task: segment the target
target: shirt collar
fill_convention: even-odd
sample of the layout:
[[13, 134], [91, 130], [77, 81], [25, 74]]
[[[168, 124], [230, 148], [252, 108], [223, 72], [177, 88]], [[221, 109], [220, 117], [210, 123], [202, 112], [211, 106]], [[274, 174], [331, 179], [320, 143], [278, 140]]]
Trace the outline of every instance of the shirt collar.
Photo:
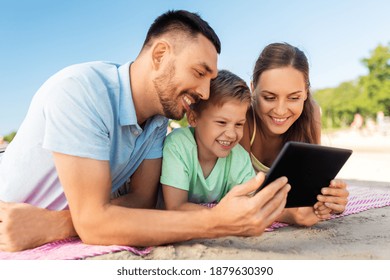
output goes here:
[[120, 93], [119, 122], [121, 126], [132, 125], [137, 124], [137, 119], [131, 90], [130, 73], [129, 69], [132, 62], [128, 62], [122, 65], [118, 69], [119, 78], [120, 84]]

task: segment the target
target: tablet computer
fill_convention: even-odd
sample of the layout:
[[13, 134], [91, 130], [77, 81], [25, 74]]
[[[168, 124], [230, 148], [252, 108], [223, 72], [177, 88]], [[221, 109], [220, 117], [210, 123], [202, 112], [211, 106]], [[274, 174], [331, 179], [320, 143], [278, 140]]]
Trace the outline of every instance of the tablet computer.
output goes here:
[[335, 178], [338, 173], [352, 153], [352, 150], [298, 142], [294, 142], [290, 141], [285, 144], [269, 170], [263, 183], [256, 192], [260, 191], [264, 187], [279, 177], [286, 176], [291, 187], [287, 199], [286, 208], [309, 206], [313, 206], [317, 201], [317, 195], [321, 193], [321, 188], [329, 186], [330, 181]]

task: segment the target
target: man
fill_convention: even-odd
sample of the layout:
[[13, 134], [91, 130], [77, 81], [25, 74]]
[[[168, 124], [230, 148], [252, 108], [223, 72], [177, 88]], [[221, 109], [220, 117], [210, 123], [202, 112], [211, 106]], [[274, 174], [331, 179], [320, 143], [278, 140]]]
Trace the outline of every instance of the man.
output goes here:
[[[5, 201], [0, 203], [0, 250], [15, 251], [35, 247], [48, 242], [78, 234], [84, 243], [95, 244], [121, 244], [137, 246], [156, 245], [198, 238], [208, 238], [229, 235], [258, 235], [282, 212], [289, 187], [286, 177], [279, 179], [252, 198], [246, 195], [258, 187], [263, 179], [261, 174], [252, 180], [236, 188], [213, 209], [193, 212], [151, 210], [155, 205], [161, 167], [162, 145], [166, 132], [168, 118], [181, 119], [192, 103], [209, 97], [210, 80], [217, 76], [217, 58], [220, 51], [220, 42], [212, 28], [196, 14], [185, 11], [170, 11], [157, 18], [150, 28], [141, 51], [135, 61], [121, 66], [109, 63], [97, 62], [71, 66], [51, 77], [39, 90], [32, 101], [29, 111], [14, 140], [7, 149], [0, 162], [0, 200]], [[119, 191], [129, 178], [128, 193], [113, 200], [111, 196]]]

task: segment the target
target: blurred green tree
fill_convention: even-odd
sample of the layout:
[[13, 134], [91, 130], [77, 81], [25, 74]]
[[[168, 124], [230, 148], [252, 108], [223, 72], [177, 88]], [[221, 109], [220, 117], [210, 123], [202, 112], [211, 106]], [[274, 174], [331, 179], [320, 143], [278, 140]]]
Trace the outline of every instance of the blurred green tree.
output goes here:
[[383, 111], [386, 115], [390, 115], [390, 42], [388, 46], [378, 45], [373, 51], [370, 57], [362, 60], [363, 64], [368, 68], [370, 74], [363, 76], [360, 81], [364, 93], [360, 95], [361, 102], [359, 103], [365, 104], [367, 114], [374, 116], [379, 111]]
[[362, 63], [368, 68], [369, 73], [358, 78], [354, 81], [344, 82], [335, 88], [329, 88], [317, 90], [313, 93], [314, 99], [320, 104], [322, 111], [322, 126], [325, 128], [338, 128], [348, 126], [353, 120], [354, 113], [359, 113], [364, 117], [374, 117], [378, 111], [383, 111], [386, 115], [390, 115], [390, 42], [388, 46], [378, 45], [371, 53], [370, 57], [362, 59]]

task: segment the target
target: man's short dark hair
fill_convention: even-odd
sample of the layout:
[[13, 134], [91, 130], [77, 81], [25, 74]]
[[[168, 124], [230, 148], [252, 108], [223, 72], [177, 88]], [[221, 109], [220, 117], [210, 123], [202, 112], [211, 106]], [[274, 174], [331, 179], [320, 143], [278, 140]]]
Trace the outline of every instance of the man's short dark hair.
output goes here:
[[156, 38], [164, 34], [169, 33], [174, 34], [181, 31], [194, 39], [199, 33], [203, 35], [212, 42], [215, 47], [218, 54], [220, 54], [221, 49], [221, 45], [220, 41], [218, 37], [214, 31], [209, 25], [206, 21], [205, 21], [196, 13], [189, 12], [184, 10], [171, 10], [157, 17], [150, 27], [143, 45], [143, 48], [149, 44], [153, 38]]

